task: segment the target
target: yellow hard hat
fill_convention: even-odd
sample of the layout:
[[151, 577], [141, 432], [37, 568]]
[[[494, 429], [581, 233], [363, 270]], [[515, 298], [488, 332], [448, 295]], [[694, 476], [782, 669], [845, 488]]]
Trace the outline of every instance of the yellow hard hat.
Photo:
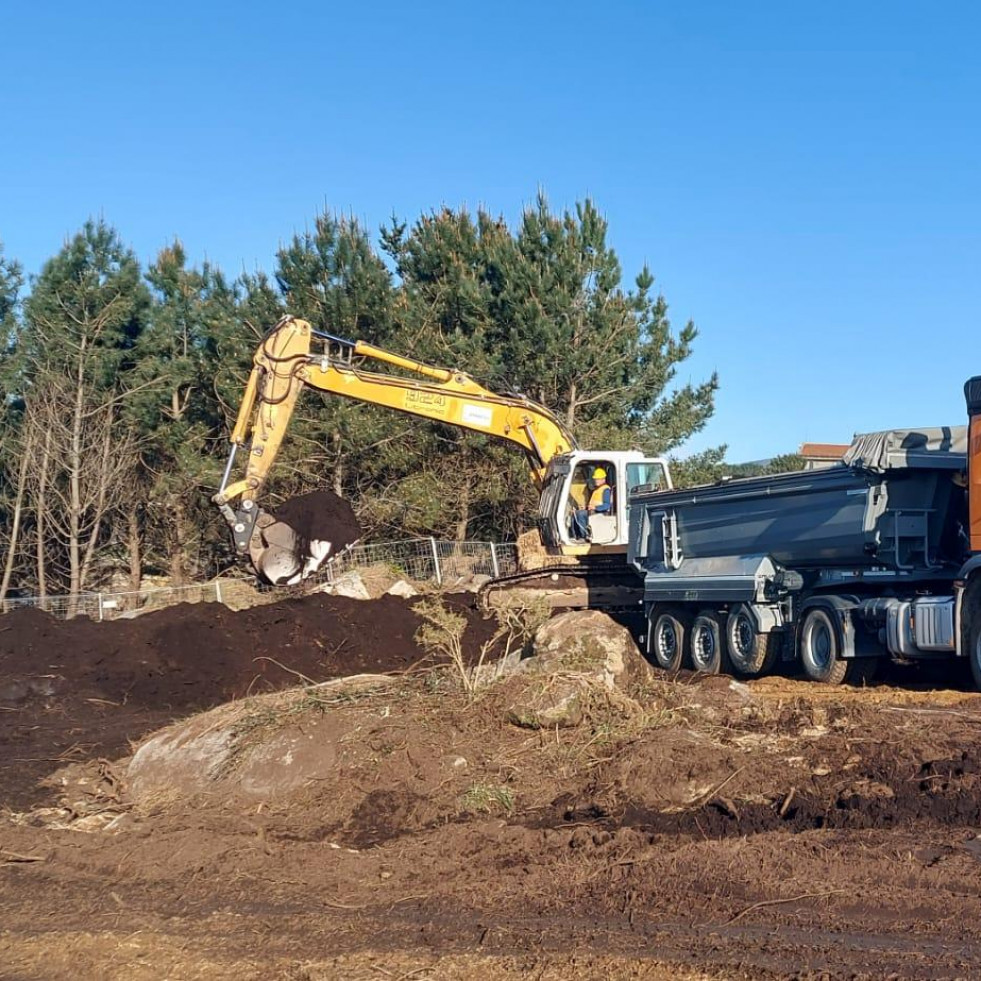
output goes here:
[[597, 467], [593, 472], [593, 479], [598, 480], [603, 479], [604, 481], [607, 477], [607, 471], [602, 467]]

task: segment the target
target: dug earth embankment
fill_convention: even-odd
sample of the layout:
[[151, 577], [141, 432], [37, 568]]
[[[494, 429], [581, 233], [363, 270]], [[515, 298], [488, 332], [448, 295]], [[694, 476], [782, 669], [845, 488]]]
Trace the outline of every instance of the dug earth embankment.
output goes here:
[[[617, 625], [549, 623], [533, 648], [471, 692], [455, 666], [428, 664], [414, 639], [419, 623], [411, 601], [313, 597], [234, 614], [216, 607], [178, 608], [119, 624], [58, 623], [27, 612], [0, 619], [0, 799], [0, 976], [22, 978], [472, 978], [967, 978], [981, 971], [981, 698], [970, 692], [928, 686], [833, 689], [775, 676], [746, 684], [723, 678], [653, 676]], [[472, 655], [492, 636], [495, 626], [458, 598]]]

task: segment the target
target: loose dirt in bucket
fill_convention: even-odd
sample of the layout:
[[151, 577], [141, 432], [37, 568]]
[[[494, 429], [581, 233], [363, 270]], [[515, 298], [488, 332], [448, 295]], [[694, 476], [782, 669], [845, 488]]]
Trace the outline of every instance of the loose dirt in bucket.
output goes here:
[[[213, 606], [170, 610], [157, 624], [57, 624], [31, 613], [0, 619], [3, 754], [0, 795], [10, 809], [0, 819], [0, 976], [18, 978], [386, 979], [440, 979], [973, 978], [981, 971], [981, 695], [938, 687], [829, 688], [779, 676], [741, 685], [722, 678], [654, 678], [617, 697], [589, 704], [580, 727], [536, 732], [506, 724], [504, 686], [491, 686], [473, 700], [453, 684], [453, 673], [412, 672], [373, 690], [336, 688], [329, 697], [287, 696], [278, 717], [256, 698], [234, 728], [257, 753], [288, 738], [313, 749], [268, 758], [270, 773], [329, 758], [313, 778], [281, 783], [287, 790], [245, 794], [231, 771], [212, 781], [206, 795], [185, 796], [175, 787], [136, 793], [123, 759], [126, 747], [92, 750], [118, 718], [128, 718], [134, 740], [142, 727], [245, 692], [277, 688], [295, 679], [271, 662], [255, 662], [258, 641], [280, 645], [279, 663], [313, 677], [407, 665], [418, 652], [397, 639], [414, 623], [411, 606], [312, 598], [233, 615]], [[27, 791], [38, 771], [9, 759], [12, 733], [22, 730], [32, 755], [78, 759], [78, 765], [60, 769], [47, 792]], [[78, 747], [65, 755], [43, 733], [55, 717], [57, 739], [74, 738]], [[71, 807], [23, 812], [28, 799], [50, 805], [60, 792]], [[492, 630], [471, 612], [471, 630]], [[142, 655], [125, 653], [140, 636]]]
[[298, 553], [307, 554], [310, 542], [317, 540], [330, 542], [332, 554], [341, 551], [361, 538], [362, 530], [349, 503], [330, 491], [320, 490], [288, 499], [271, 513], [279, 520], [290, 526], [298, 536]]

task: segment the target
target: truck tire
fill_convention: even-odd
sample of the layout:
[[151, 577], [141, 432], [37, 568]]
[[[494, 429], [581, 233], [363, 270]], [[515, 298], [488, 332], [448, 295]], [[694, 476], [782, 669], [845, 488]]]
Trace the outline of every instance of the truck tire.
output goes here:
[[848, 671], [849, 663], [841, 657], [841, 649], [836, 626], [830, 612], [822, 607], [812, 607], [805, 615], [800, 627], [798, 646], [800, 657], [805, 673], [812, 680], [834, 685], [842, 683]]
[[962, 648], [967, 655], [975, 687], [981, 691], [981, 576], [976, 572], [969, 582], [963, 599], [961, 611], [962, 628]]
[[778, 652], [779, 634], [760, 632], [755, 617], [747, 605], [741, 604], [731, 610], [727, 621], [726, 634], [726, 644], [729, 660], [735, 673], [748, 677], [754, 677], [772, 670]]
[[683, 666], [688, 640], [688, 620], [682, 612], [676, 609], [669, 609], [656, 614], [652, 622], [650, 650], [658, 667], [669, 673], [675, 673]]
[[969, 649], [968, 653], [969, 657], [972, 677], [976, 688], [981, 690], [981, 619], [976, 622], [971, 624], [968, 629], [969, 645]]
[[690, 633], [690, 660], [692, 668], [697, 672], [714, 675], [723, 672], [723, 648], [721, 636], [722, 632], [717, 615], [711, 611], [701, 611], [693, 622]]

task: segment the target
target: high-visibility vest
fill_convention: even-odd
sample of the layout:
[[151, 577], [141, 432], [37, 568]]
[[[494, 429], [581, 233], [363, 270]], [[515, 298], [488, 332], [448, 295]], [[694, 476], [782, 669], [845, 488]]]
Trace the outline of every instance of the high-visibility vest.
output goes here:
[[612, 494], [610, 486], [606, 484], [593, 488], [587, 507], [599, 513], [607, 513], [612, 510]]

